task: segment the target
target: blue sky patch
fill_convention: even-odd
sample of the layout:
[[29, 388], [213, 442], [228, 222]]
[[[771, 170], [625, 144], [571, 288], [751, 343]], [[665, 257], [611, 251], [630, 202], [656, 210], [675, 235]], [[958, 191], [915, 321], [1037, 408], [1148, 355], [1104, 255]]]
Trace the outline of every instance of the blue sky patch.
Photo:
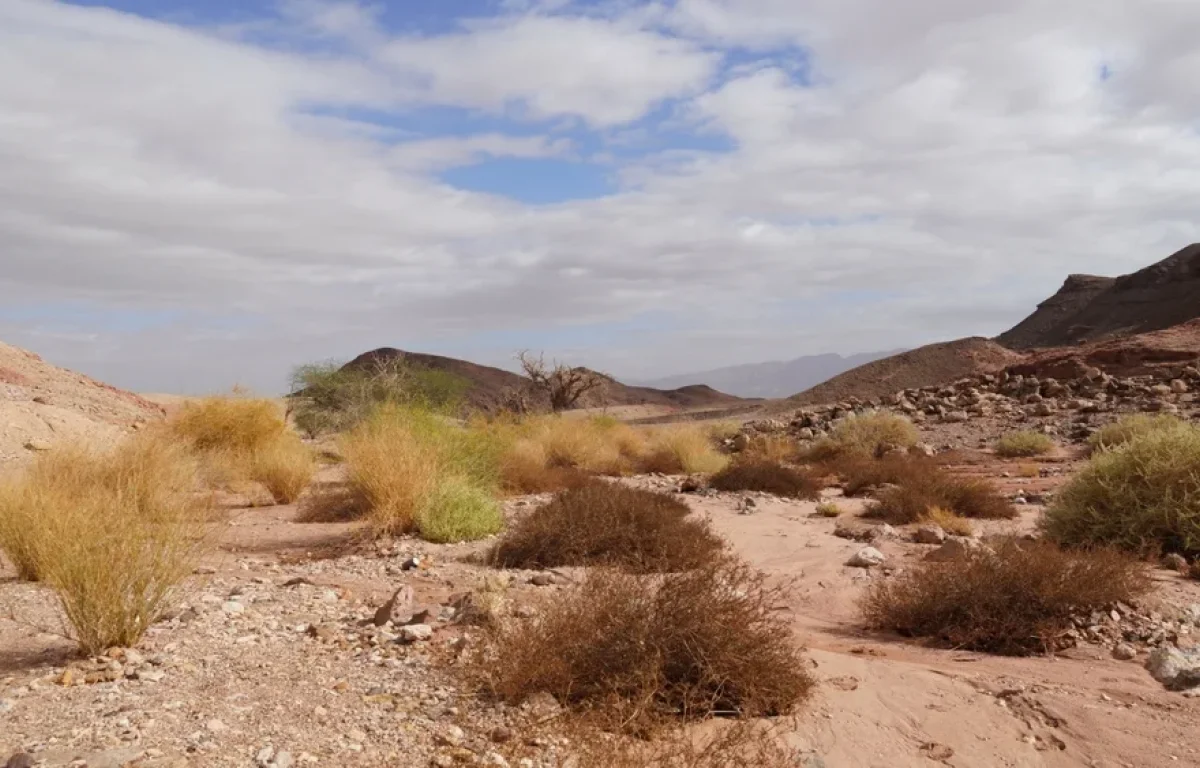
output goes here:
[[461, 189], [507, 197], [531, 204], [551, 204], [572, 200], [602, 197], [617, 191], [611, 176], [611, 169], [593, 163], [541, 158], [504, 158], [492, 159], [443, 171], [439, 176], [444, 182]]

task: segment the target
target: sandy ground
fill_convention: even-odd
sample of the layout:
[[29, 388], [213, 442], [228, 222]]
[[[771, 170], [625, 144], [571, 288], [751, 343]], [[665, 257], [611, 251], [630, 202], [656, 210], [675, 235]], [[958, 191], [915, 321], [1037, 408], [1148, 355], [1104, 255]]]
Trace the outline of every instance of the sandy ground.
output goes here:
[[[463, 560], [484, 545], [437, 546], [405, 539], [386, 549], [346, 550], [354, 525], [295, 523], [295, 506], [233, 510], [215, 551], [192, 581], [182, 616], [152, 629], [142, 654], [159, 657], [153, 670], [110, 682], [65, 687], [55, 682], [74, 661], [44, 589], [0, 580], [0, 657], [0, 759], [19, 749], [36, 750], [56, 766], [89, 754], [93, 768], [112, 756], [143, 759], [138, 765], [204, 766], [279, 765], [263, 750], [284, 751], [298, 764], [371, 766], [428, 765], [466, 748], [486, 764], [556, 765], [555, 744], [499, 746], [486, 735], [499, 724], [520, 728], [518, 714], [484, 709], [421, 650], [361, 639], [357, 628], [401, 583], [413, 586], [421, 603], [444, 607], [455, 593], [475, 589], [497, 573]], [[742, 495], [683, 495], [750, 562], [790, 588], [786, 610], [822, 684], [814, 700], [789, 728], [788, 741], [834, 768], [1090, 766], [1104, 768], [1200, 765], [1200, 700], [1165, 691], [1143, 668], [1144, 658], [1116, 662], [1104, 647], [1082, 646], [1056, 658], [1005, 658], [940, 649], [863, 630], [855, 605], [866, 583], [887, 574], [842, 565], [862, 545], [832, 535], [839, 522], [815, 515], [815, 504], [757, 496], [753, 514], [744, 514]], [[1061, 482], [1075, 461], [1066, 453], [1040, 463], [1048, 477], [1019, 478], [1022, 465], [964, 450], [958, 470], [991, 477], [1007, 492], [1044, 490]], [[1200, 602], [1200, 584], [1160, 570], [1151, 604], [1167, 612]], [[897, 538], [874, 543], [900, 568], [921, 558], [929, 547]], [[535, 586], [524, 573], [510, 574], [509, 600], [531, 605], [560, 586]], [[1031, 531], [1040, 507], [1027, 505], [1018, 521], [986, 524], [988, 530]], [[676, 481], [653, 476], [629, 481], [669, 491]], [[509, 515], [521, 515], [537, 498], [508, 501]], [[847, 518], [861, 509], [862, 502], [846, 499]], [[425, 561], [410, 572], [402, 567], [415, 554]], [[439, 629], [433, 645], [449, 639], [452, 629]]]

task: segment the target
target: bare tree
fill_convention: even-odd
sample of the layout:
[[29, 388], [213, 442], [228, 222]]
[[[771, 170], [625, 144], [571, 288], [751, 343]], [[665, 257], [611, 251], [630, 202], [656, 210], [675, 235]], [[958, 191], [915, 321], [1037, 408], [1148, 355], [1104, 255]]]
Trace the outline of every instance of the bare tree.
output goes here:
[[605, 376], [585, 368], [567, 366], [557, 361], [547, 364], [541, 354], [535, 356], [527, 350], [519, 353], [517, 357], [525, 374], [534, 389], [544, 394], [548, 398], [552, 410], [557, 413], [574, 407], [584, 395], [603, 386], [605, 382]]

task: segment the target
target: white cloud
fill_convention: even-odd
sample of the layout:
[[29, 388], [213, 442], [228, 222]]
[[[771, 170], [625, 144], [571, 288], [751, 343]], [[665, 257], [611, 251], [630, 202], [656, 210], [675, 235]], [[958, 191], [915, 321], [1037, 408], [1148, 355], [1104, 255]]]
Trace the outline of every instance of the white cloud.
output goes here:
[[380, 53], [381, 60], [405, 74], [422, 80], [431, 100], [500, 111], [515, 108], [539, 119], [574, 114], [600, 126], [632, 122], [662, 100], [700, 91], [714, 72], [717, 58], [686, 41], [671, 38], [618, 21], [590, 18], [529, 15], [507, 18], [457, 34], [425, 39], [405, 38], [390, 42]]
[[[514, 13], [426, 38], [390, 36], [369, 6], [292, 0], [278, 31], [304, 33], [290, 51], [110, 11], [35, 0], [6, 0], [0, 17], [0, 307], [87, 300], [117, 318], [171, 306], [191, 310], [189, 323], [134, 332], [111, 328], [51, 328], [0, 316], [0, 336], [126, 384], [159, 388], [211, 388], [239, 381], [276, 386], [289, 364], [386, 343], [507, 360], [513, 335], [586, 322], [602, 328], [556, 349], [618, 373], [643, 376], [830, 350], [850, 352], [1003, 329], [1074, 271], [1113, 273], [1137, 268], [1200, 236], [1193, 205], [1200, 192], [1200, 141], [1193, 125], [1200, 101], [1190, 75], [1200, 64], [1187, 32], [1200, 24], [1200, 6], [1170, 2], [946, 0], [698, 0], [619, 6], [606, 16], [572, 16], [564, 3], [509, 4]], [[491, 157], [574, 157], [582, 148], [559, 133], [412, 136], [385, 118], [432, 104], [593, 126], [627, 187], [605, 198], [538, 207], [450, 188], [430, 172]], [[656, 129], [638, 120], [665, 99], [684, 100], [669, 128], [689, 124], [733, 138], [732, 152], [676, 151], [629, 161], [626, 143]], [[667, 313], [664, 330], [621, 331], [620, 321], [649, 313]], [[337, 41], [337, 54], [304, 48], [314, 35]], [[717, 76], [719, 58], [737, 45], [736, 66]], [[359, 109], [386, 116], [374, 123], [352, 119]]]

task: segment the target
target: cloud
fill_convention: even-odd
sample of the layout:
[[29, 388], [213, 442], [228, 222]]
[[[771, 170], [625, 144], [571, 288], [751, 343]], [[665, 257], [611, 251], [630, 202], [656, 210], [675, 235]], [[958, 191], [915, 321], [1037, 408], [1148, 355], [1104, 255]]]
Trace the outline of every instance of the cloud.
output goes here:
[[[509, 363], [513, 337], [618, 374], [643, 377], [826, 351], [853, 352], [1003, 330], [1056, 288], [1067, 272], [1116, 273], [1138, 268], [1200, 237], [1193, 204], [1200, 191], [1200, 139], [1192, 126], [1200, 104], [1189, 74], [1200, 64], [1186, 30], [1200, 20], [1200, 8], [1165, 2], [946, 0], [736, 0], [610, 4], [602, 12], [563, 2], [508, 3], [491, 18], [445, 19], [438, 30], [396, 32], [372, 5], [291, 0], [250, 28], [185, 27], [110, 10], [37, 0], [7, 0], [0, 13], [0, 305], [23, 307], [87, 304], [91, 313], [183, 313], [149, 328], [90, 322], [78, 314], [0, 317], [0, 337], [127, 386], [195, 391], [243, 383], [277, 389], [291, 364], [391, 344]], [[454, 188], [438, 174], [448, 168], [504, 157], [581, 159], [611, 167], [621, 186], [602, 197], [540, 205]]]

